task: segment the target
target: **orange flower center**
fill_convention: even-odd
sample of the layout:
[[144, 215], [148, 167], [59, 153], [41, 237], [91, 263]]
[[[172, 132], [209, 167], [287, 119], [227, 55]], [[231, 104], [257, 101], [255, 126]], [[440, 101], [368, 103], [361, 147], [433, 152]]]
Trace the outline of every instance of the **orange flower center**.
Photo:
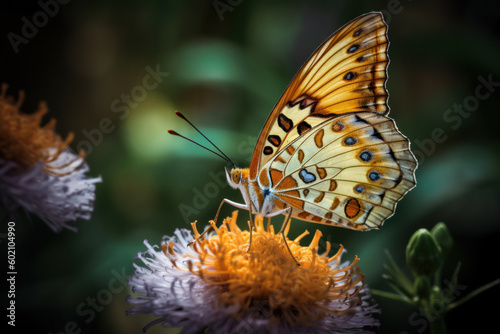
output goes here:
[[[57, 159], [60, 153], [65, 150], [73, 139], [73, 135], [71, 132], [65, 140], [55, 133], [55, 127], [56, 123], [55, 119], [51, 119], [46, 125], [40, 126], [43, 116], [47, 113], [48, 109], [45, 103], [40, 103], [39, 109], [34, 113], [29, 115], [21, 112], [20, 108], [24, 99], [24, 92], [20, 91], [17, 103], [12, 96], [6, 96], [7, 85], [2, 83], [0, 98], [0, 158], [6, 160], [15, 162], [23, 167], [29, 168], [40, 162], [45, 164], [45, 170], [54, 174], [58, 174], [56, 170], [62, 168], [67, 167], [71, 162], [62, 166], [50, 166]], [[79, 157], [83, 157], [83, 150], [82, 152]]]
[[[262, 219], [256, 218], [250, 251], [247, 252], [250, 236], [250, 232], [240, 230], [236, 224], [237, 212], [235, 211], [232, 217], [226, 218], [219, 229], [211, 222], [216, 233], [207, 239], [200, 239], [192, 246], [199, 257], [188, 261], [188, 269], [207, 283], [223, 287], [223, 291], [219, 296], [219, 301], [227, 305], [238, 305], [241, 314], [250, 308], [254, 302], [268, 301], [274, 321], [284, 319], [292, 325], [303, 324], [310, 324], [327, 314], [344, 314], [350, 311], [351, 306], [360, 302], [356, 297], [363, 284], [364, 275], [360, 273], [359, 267], [355, 265], [359, 259], [357, 258], [347, 267], [339, 268], [342, 247], [333, 257], [327, 257], [331, 245], [327, 242], [326, 252], [321, 255], [317, 253], [321, 232], [317, 230], [309, 246], [300, 246], [300, 240], [309, 233], [307, 231], [294, 240], [286, 241], [292, 253], [300, 265], [291, 257], [282, 236], [274, 233], [273, 226], [269, 224], [265, 227]], [[175, 266], [180, 269], [176, 264], [179, 259], [174, 250], [174, 242], [162, 246], [163, 250]], [[333, 310], [327, 305], [336, 299], [344, 306]], [[199, 238], [195, 223], [193, 223], [194, 237]]]

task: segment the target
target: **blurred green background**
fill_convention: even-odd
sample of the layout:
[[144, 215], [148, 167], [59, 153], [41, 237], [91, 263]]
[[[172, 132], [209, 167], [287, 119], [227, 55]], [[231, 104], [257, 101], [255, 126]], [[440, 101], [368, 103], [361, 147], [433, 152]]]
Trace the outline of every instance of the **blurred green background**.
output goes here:
[[[153, 318], [145, 316], [125, 317], [127, 290], [125, 276], [132, 274], [133, 255], [145, 250], [144, 238], [155, 244], [178, 228], [188, 228], [188, 221], [198, 220], [204, 226], [214, 215], [222, 198], [241, 201], [241, 193], [229, 188], [222, 177], [224, 161], [166, 132], [171, 128], [203, 143], [198, 134], [174, 115], [174, 109], [183, 112], [230, 157], [243, 167], [248, 165], [257, 136], [268, 115], [291, 79], [317, 46], [342, 25], [367, 11], [382, 10], [389, 24], [390, 52], [389, 81], [391, 116], [410, 141], [420, 163], [417, 173], [418, 186], [401, 201], [394, 216], [378, 231], [364, 233], [295, 221], [289, 236], [295, 237], [305, 229], [323, 231], [324, 239], [349, 250], [344, 259], [362, 258], [359, 264], [370, 287], [388, 290], [389, 286], [381, 279], [386, 249], [404, 267], [404, 247], [416, 228], [431, 227], [440, 220], [447, 223], [456, 243], [444, 276], [449, 277], [457, 261], [463, 261], [458, 283], [470, 291], [499, 277], [497, 267], [500, 203], [499, 113], [500, 91], [500, 8], [498, 2], [481, 0], [441, 1], [406, 0], [374, 1], [225, 1], [231, 9], [219, 14], [215, 8], [216, 1], [70, 1], [51, 8], [53, 15], [24, 42], [14, 46], [7, 37], [10, 32], [21, 36], [25, 18], [32, 22], [43, 8], [38, 1], [2, 1], [0, 13], [1, 36], [0, 79], [10, 85], [9, 94], [14, 95], [23, 88], [27, 95], [22, 111], [33, 112], [41, 99], [47, 102], [60, 134], [75, 133], [73, 149], [86, 149], [92, 176], [102, 175], [104, 182], [98, 185], [93, 219], [76, 222], [79, 232], [64, 231], [56, 235], [36, 217], [17, 223], [16, 331], [29, 330], [39, 333], [79, 332], [84, 333], [138, 333]], [[472, 330], [477, 333], [496, 325], [498, 286], [447, 315], [450, 332]], [[376, 297], [382, 311], [380, 333], [420, 333], [424, 328], [410, 307]], [[143, 81], [150, 71], [160, 70], [157, 80]], [[487, 87], [480, 88], [482, 80], [493, 82]], [[233, 208], [226, 206], [222, 215], [229, 215]], [[165, 332], [159, 327], [150, 329], [150, 333]], [[2, 289], [2, 310], [7, 297]]]

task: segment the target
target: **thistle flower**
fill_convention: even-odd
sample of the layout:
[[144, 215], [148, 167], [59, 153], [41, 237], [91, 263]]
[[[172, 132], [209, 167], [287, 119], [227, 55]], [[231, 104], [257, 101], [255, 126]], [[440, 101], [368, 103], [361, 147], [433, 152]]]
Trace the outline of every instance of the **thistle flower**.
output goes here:
[[40, 126], [43, 116], [47, 113], [48, 109], [44, 103], [40, 103], [39, 109], [33, 114], [24, 114], [20, 110], [24, 97], [24, 93], [20, 91], [18, 100], [6, 95], [7, 85], [3, 84], [1, 88], [0, 101], [0, 205], [6, 212], [0, 219], [4, 220], [15, 213], [20, 207], [37, 215], [47, 223], [51, 229], [57, 232], [64, 228], [75, 230], [77, 229], [67, 223], [79, 219], [89, 219], [93, 210], [93, 202], [95, 198], [95, 183], [101, 182], [101, 177], [89, 178], [85, 175], [89, 169], [83, 158], [83, 153], [76, 155], [70, 150], [69, 145], [73, 138], [71, 132], [65, 140], [55, 133], [55, 119], [50, 120], [45, 126]]
[[[333, 257], [327, 257], [331, 245], [327, 242], [325, 254], [317, 254], [321, 234], [318, 230], [309, 246], [300, 246], [300, 240], [309, 232], [305, 232], [294, 240], [287, 240], [290, 249], [300, 266], [296, 262], [287, 249], [281, 234], [275, 234], [272, 224], [265, 227], [262, 219], [256, 218], [250, 251], [247, 252], [250, 233], [239, 229], [236, 224], [237, 212], [232, 217], [226, 218], [219, 229], [211, 222], [214, 232], [202, 240], [196, 228], [196, 222], [192, 224], [194, 236], [186, 229], [177, 229], [172, 237], [165, 237], [160, 249], [145, 242], [147, 249], [146, 253], [139, 253], [136, 258], [144, 264], [133, 263], [136, 270], [129, 282], [135, 295], [127, 300], [134, 305], [128, 310], [127, 315], [150, 313], [158, 317], [143, 330], [160, 323], [165, 327], [183, 327], [182, 333], [336, 333], [367, 332], [366, 326], [378, 326], [379, 322], [372, 315], [380, 311], [369, 302], [370, 298], [368, 290], [364, 283], [364, 276], [357, 265], [358, 257], [351, 263], [341, 263], [342, 247]], [[194, 245], [187, 244], [196, 239]]]

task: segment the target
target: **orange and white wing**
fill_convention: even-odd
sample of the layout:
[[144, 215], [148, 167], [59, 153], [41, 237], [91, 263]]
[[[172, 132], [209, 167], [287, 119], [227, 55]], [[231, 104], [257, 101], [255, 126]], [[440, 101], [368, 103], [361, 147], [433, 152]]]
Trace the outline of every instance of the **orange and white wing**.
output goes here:
[[414, 173], [417, 163], [409, 148], [410, 142], [397, 129], [393, 120], [384, 115], [367, 112], [362, 112], [339, 116], [325, 121], [290, 143], [264, 166], [259, 178], [262, 183], [266, 183], [276, 197], [275, 205], [280, 209], [291, 207], [293, 217], [311, 222], [345, 227], [358, 230], [368, 230], [380, 227], [385, 220], [393, 214], [397, 203], [415, 184]]
[[385, 116], [389, 111], [387, 104], [388, 95], [385, 88], [388, 59], [387, 52], [389, 43], [387, 37], [387, 26], [380, 12], [373, 12], [358, 17], [338, 30], [318, 48], [296, 75], [274, 108], [264, 126], [257, 143], [251, 161], [249, 178], [254, 181], [262, 167], [289, 143], [307, 131], [329, 118], [349, 113], [362, 112], [371, 112]]
[[355, 19], [340, 29], [321, 45], [297, 74], [273, 110], [260, 135], [250, 165], [249, 178], [256, 181], [261, 189], [270, 189], [274, 196], [277, 210], [291, 207], [293, 217], [311, 222], [334, 225], [360, 230], [367, 230], [380, 227], [386, 218], [393, 214], [397, 203], [415, 184], [414, 172], [418, 164], [409, 148], [410, 144], [407, 138], [399, 132], [393, 120], [387, 117], [389, 110], [387, 103], [388, 94], [385, 88], [388, 49], [387, 28], [381, 13], [369, 13]]

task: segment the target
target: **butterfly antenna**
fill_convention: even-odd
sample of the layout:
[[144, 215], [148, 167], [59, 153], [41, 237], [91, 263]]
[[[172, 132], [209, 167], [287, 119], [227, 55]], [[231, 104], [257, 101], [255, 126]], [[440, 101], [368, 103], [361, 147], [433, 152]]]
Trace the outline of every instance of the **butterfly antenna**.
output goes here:
[[227, 161], [231, 163], [234, 167], [234, 164], [230, 158], [221, 150], [207, 137], [193, 124], [181, 113], [179, 111], [175, 111], [176, 115], [184, 120], [189, 124], [199, 133], [209, 142], [225, 157]]
[[197, 142], [186, 137], [172, 130], [168, 130], [168, 132], [169, 134], [178, 136], [184, 139], [197, 145], [206, 150], [211, 152], [216, 155], [228, 162], [232, 164], [234, 167], [234, 163], [231, 160], [224, 156], [202, 145]]
[[206, 136], [192, 123], [181, 113], [179, 111], [175, 111], [176, 115], [184, 120], [190, 125], [200, 134], [211, 144], [213, 145], [213, 147], [221, 154], [219, 154], [208, 148], [196, 142], [178, 134], [175, 131], [169, 130], [169, 133], [177, 135], [194, 143], [219, 156], [228, 162], [233, 166], [235, 166], [235, 165], [229, 157], [221, 150]]

